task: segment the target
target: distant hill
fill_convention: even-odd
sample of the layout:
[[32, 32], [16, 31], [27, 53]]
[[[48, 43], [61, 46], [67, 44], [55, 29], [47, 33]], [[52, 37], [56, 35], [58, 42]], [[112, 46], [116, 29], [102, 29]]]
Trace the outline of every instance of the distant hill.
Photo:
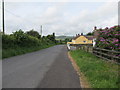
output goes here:
[[56, 36], [56, 40], [65, 40], [67, 38], [72, 39], [74, 37], [72, 36]]

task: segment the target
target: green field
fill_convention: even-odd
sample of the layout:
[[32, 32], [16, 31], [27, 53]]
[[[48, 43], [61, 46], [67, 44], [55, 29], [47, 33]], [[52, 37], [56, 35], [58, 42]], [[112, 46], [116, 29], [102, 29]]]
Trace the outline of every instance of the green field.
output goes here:
[[70, 51], [71, 56], [73, 57], [80, 69], [80, 70], [85, 76], [90, 84], [91, 87], [94, 88], [118, 88], [120, 85], [120, 81], [119, 81], [120, 79], [118, 79], [119, 73], [118, 75], [119, 66], [113, 63], [108, 62], [100, 59], [101, 58], [98, 58], [91, 53], [86, 52], [82, 50], [76, 50], [74, 51]]
[[56, 38], [55, 36], [56, 40], [65, 40], [66, 38], [71, 39], [74, 37], [72, 36], [56, 36]]

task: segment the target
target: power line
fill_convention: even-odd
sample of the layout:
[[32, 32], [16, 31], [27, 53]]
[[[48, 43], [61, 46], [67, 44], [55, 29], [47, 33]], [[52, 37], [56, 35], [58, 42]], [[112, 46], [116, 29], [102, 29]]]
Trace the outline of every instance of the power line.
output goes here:
[[12, 15], [17, 17], [18, 18], [25, 20], [23, 21], [29, 22], [32, 24], [34, 23], [31, 23], [32, 22], [28, 20], [18, 15], [17, 15], [10, 11], [6, 9], [5, 10], [6, 12]]
[[[18, 15], [17, 15], [14, 13], [10, 11], [4, 7], [4, 0], [2, 1], [3, 5], [3, 8], [2, 6], [3, 12], [3, 34], [5, 30], [5, 28], [4, 15], [4, 13], [5, 11], [10, 14], [14, 16], [23, 20], [32, 24], [33, 24], [35, 23], [30, 23], [32, 22], [28, 20]], [[41, 37], [42, 35], [42, 24], [41, 26]], [[0, 8], [1, 8], [1, 7], [0, 6]]]
[[5, 10], [6, 12], [11, 14], [11, 15], [15, 16], [19, 18], [21, 18], [21, 17], [13, 13], [6, 9]]
[[[24, 20], [25, 21], [30, 22], [32, 22], [28, 20], [20, 16], [15, 14], [15, 13], [12, 12], [7, 9], [4, 8], [3, 12], [4, 11], [5, 11], [10, 14], [16, 17]], [[34, 23], [30, 23], [32, 24]], [[3, 0], [3, 1], [4, 1], [5, 0]], [[1, 8], [1, 7], [0, 6], [0, 8]]]

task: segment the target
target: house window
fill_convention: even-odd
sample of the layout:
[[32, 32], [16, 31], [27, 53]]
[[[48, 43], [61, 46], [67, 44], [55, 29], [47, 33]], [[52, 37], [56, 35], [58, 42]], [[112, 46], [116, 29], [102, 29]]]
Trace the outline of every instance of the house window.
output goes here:
[[87, 41], [82, 41], [85, 43]]

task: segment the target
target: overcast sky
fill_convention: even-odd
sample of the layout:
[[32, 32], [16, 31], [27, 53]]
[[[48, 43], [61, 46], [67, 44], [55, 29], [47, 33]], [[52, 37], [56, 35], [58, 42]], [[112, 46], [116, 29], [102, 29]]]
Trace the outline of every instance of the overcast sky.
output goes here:
[[50, 0], [40, 0], [39, 2], [36, 0], [28, 0], [25, 2], [5, 2], [5, 32], [9, 34], [16, 31], [17, 30], [22, 29], [23, 31], [27, 31], [33, 29], [39, 32], [40, 32], [40, 25], [44, 26], [43, 27], [43, 35], [51, 34], [51, 33], [55, 32], [57, 36], [58, 35], [74, 35], [80, 33], [87, 33], [92, 31], [94, 26], [96, 26], [99, 28], [101, 28], [110, 27], [118, 24], [118, 2], [107, 2], [109, 1], [103, 2], [93, 2], [95, 1], [89, 2], [79, 2], [77, 1], [71, 2], [67, 0], [57, 2]]

